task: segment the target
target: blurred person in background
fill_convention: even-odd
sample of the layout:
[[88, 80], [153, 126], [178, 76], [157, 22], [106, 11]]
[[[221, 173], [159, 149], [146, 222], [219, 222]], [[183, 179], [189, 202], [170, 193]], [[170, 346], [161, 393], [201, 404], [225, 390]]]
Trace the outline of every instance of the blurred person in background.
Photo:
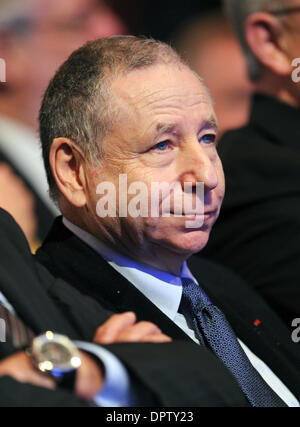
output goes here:
[[6, 208], [18, 221], [34, 249], [47, 232], [53, 218], [57, 211], [48, 194], [48, 187], [42, 163], [37, 133], [37, 119], [40, 100], [50, 78], [56, 69], [73, 50], [88, 40], [126, 32], [126, 28], [118, 16], [101, 0], [75, 0], [71, 1], [47, 0], [0, 0], [0, 57], [6, 61], [6, 82], [0, 83], [0, 162], [5, 164], [0, 166], [0, 199], [1, 207]]
[[31, 192], [26, 187], [22, 180], [16, 175], [8, 164], [2, 163], [0, 166], [0, 206], [5, 206], [7, 211], [9, 211], [16, 221], [20, 224], [27, 239], [32, 245], [35, 234], [37, 230], [37, 224], [35, 212], [34, 198]]
[[[300, 243], [300, 181], [299, 177], [300, 165], [300, 129], [299, 125], [300, 108], [299, 62], [294, 63], [294, 59], [300, 56], [299, 44], [300, 40], [300, 0], [226, 0], [224, 1], [247, 60], [249, 78], [252, 82], [255, 90], [249, 122], [245, 127], [226, 133], [219, 143], [219, 153], [223, 163], [226, 179], [227, 190], [221, 214], [204, 254], [235, 270], [255, 288], [281, 317], [289, 328], [295, 329], [298, 324], [300, 316]], [[232, 58], [228, 56], [228, 63], [232, 63]]]
[[185, 24], [175, 37], [175, 47], [195, 71], [203, 78], [210, 90], [215, 103], [215, 110], [218, 118], [220, 129], [220, 135], [228, 130], [240, 127], [246, 123], [249, 114], [251, 90], [252, 86], [247, 77], [246, 61], [243, 56], [242, 51], [235, 37], [233, 30], [224, 14], [220, 11], [216, 10], [201, 15]]

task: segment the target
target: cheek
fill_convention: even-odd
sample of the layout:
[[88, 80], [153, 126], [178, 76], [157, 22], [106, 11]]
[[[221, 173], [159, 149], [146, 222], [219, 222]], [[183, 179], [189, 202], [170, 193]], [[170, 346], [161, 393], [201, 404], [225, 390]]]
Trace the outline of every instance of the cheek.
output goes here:
[[104, 199], [109, 201], [109, 206], [114, 206], [115, 195], [115, 191], [109, 191], [109, 187], [106, 186], [105, 183], [110, 183], [114, 184], [113, 178], [108, 174], [106, 170], [94, 167], [88, 170], [86, 182], [85, 192], [87, 197], [89, 210], [95, 215], [97, 215], [97, 206], [99, 201]]
[[155, 231], [159, 230], [161, 223], [160, 225], [162, 218], [160, 217], [153, 217], [149, 216], [143, 219], [144, 223], [146, 229], [148, 233], [157, 232]]
[[159, 217], [161, 218], [149, 218], [145, 219], [144, 226], [146, 240], [157, 243], [162, 244], [163, 242], [167, 243], [168, 242], [170, 243], [175, 237], [177, 233], [175, 228], [173, 228], [169, 218], [165, 218]]
[[217, 167], [218, 185], [217, 189], [218, 196], [221, 202], [222, 202], [225, 192], [225, 178], [222, 163], [219, 157], [218, 156]]
[[88, 195], [89, 199], [92, 204], [96, 204], [98, 200], [98, 197], [96, 191], [97, 191], [97, 187], [98, 185], [101, 181], [99, 174], [96, 170], [92, 170], [94, 171], [91, 171], [88, 177], [86, 185], [87, 186], [86, 191], [86, 192]]
[[197, 230], [189, 231], [185, 228], [183, 222], [171, 221], [167, 218], [161, 218], [156, 222], [152, 221], [147, 223], [148, 227], [146, 227], [146, 239], [149, 241], [169, 249], [190, 254], [202, 250], [208, 242], [210, 232], [212, 224], [208, 225], [204, 225], [201, 229]]

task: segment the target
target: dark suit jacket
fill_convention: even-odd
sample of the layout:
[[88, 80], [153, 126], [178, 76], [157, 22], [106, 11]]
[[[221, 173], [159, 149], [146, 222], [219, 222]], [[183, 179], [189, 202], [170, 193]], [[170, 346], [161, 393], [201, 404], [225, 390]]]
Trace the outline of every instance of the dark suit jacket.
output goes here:
[[[237, 335], [245, 344], [273, 370], [298, 398], [300, 397], [300, 361], [299, 346], [293, 343], [288, 330], [281, 321], [258, 294], [248, 287], [245, 282], [228, 270], [196, 257], [192, 257], [190, 264], [191, 270], [211, 298], [225, 313]], [[38, 259], [57, 277], [62, 277], [84, 294], [99, 302], [106, 309], [117, 312], [131, 310], [135, 312], [139, 320], [147, 320], [155, 322], [164, 332], [176, 340], [184, 340], [188, 343], [191, 339], [154, 305], [138, 290], [106, 262], [94, 251], [67, 229], [58, 217], [48, 237], [37, 254]], [[255, 326], [257, 320], [261, 321], [259, 325]]]
[[[74, 339], [91, 340], [96, 329], [110, 314], [95, 301], [79, 292], [60, 279], [56, 279], [43, 267], [34, 262], [23, 234], [9, 215], [0, 209], [0, 290], [14, 307], [19, 317], [37, 334], [49, 329], [65, 334]], [[131, 380], [137, 391], [140, 403], [144, 405], [175, 406], [248, 406], [240, 389], [231, 375], [210, 352], [193, 344], [179, 341], [175, 343], [161, 344], [114, 344], [105, 347], [116, 355], [127, 367]], [[21, 384], [8, 377], [0, 377], [0, 406], [86, 406], [85, 402], [81, 401], [71, 394], [59, 389], [55, 392], [37, 387]], [[8, 339], [7, 343], [0, 343], [0, 359], [7, 357], [15, 351]]]
[[26, 186], [30, 191], [34, 197], [35, 205], [35, 212], [38, 223], [37, 236], [41, 243], [46, 236], [51, 226], [51, 224], [54, 218], [54, 214], [48, 207], [40, 197], [29, 181], [26, 178], [13, 162], [0, 150], [0, 161], [9, 165], [13, 170], [16, 175], [20, 177]]
[[208, 245], [200, 255], [216, 261], [233, 269], [264, 297], [268, 303], [290, 328], [292, 320], [300, 317], [300, 141], [300, 109], [293, 108], [274, 99], [257, 94], [253, 100], [253, 104], [249, 125], [240, 129], [226, 133], [219, 143], [219, 152], [224, 168], [227, 189], [220, 217], [214, 227]]

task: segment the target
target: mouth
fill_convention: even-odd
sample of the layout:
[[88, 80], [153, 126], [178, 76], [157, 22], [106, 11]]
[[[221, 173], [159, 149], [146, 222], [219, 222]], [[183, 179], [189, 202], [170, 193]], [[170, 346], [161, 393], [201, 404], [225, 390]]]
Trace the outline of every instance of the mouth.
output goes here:
[[213, 211], [208, 211], [204, 213], [204, 218], [207, 218], [208, 219], [216, 216], [218, 211], [217, 207], [216, 209], [212, 210]]
[[178, 219], [179, 222], [184, 221], [185, 226], [188, 230], [192, 231], [192, 229], [202, 229], [211, 228], [213, 224], [215, 221], [217, 215], [218, 209], [213, 209], [215, 210], [207, 211], [205, 212], [200, 214], [196, 213], [184, 213], [181, 215], [176, 214], [172, 211], [169, 216], [173, 217]]
[[204, 220], [205, 221], [216, 215], [217, 211], [217, 209], [214, 209], [214, 210], [203, 212], [205, 213], [194, 213], [196, 212], [190, 213], [182, 213], [182, 215], [175, 214], [174, 212], [170, 212], [171, 217], [172, 216], [181, 217], [192, 219], [197, 218], [203, 218]]

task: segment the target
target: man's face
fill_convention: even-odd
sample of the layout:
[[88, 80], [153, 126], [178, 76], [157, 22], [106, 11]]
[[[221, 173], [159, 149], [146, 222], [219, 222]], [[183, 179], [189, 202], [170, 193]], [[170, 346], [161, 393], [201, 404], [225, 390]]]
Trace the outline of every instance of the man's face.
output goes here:
[[[136, 70], [116, 80], [112, 86], [114, 102], [118, 110], [118, 121], [104, 143], [106, 156], [103, 167], [89, 169], [88, 198], [88, 206], [92, 216], [88, 229], [98, 237], [108, 239], [120, 249], [145, 260], [154, 253], [158, 254], [162, 251], [169, 251], [186, 257], [202, 249], [207, 242], [212, 227], [218, 216], [224, 193], [224, 179], [222, 167], [216, 148], [216, 120], [211, 101], [204, 87], [199, 80], [189, 69], [175, 65], [157, 65], [144, 69]], [[152, 216], [134, 218], [130, 216], [113, 218], [99, 218], [96, 213], [96, 206], [100, 196], [95, 193], [99, 182], [108, 181], [114, 184], [117, 191], [117, 207], [119, 196], [119, 177], [123, 173], [127, 178], [127, 186], [134, 182], [143, 182], [148, 190], [148, 198], [151, 193], [151, 184], [165, 182], [171, 185], [177, 184], [177, 195], [195, 200], [196, 192], [185, 194], [184, 183], [189, 182], [195, 186], [196, 182], [204, 183], [205, 194], [204, 201], [204, 223], [201, 227], [187, 228], [186, 223], [190, 213], [184, 211], [181, 216], [174, 216], [175, 206], [171, 196], [170, 217], [162, 217], [162, 196], [159, 204], [160, 214], [157, 218]], [[135, 196], [128, 194], [128, 203]]]

